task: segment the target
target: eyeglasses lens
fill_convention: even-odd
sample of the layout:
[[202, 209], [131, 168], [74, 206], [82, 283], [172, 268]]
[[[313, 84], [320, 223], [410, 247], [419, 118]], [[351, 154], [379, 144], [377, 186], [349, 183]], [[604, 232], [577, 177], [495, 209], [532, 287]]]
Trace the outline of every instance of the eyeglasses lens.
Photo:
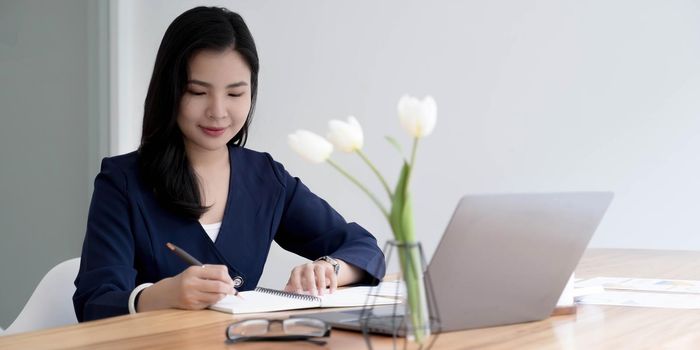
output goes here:
[[283, 329], [286, 335], [292, 335], [309, 336], [316, 337], [320, 337], [325, 335], [327, 327], [326, 324], [322, 321], [315, 319], [293, 318], [284, 320]]
[[231, 325], [228, 330], [230, 338], [241, 337], [247, 337], [262, 336], [268, 334], [269, 322], [266, 320], [248, 320], [242, 322], [236, 323]]
[[242, 321], [231, 324], [227, 329], [227, 335], [230, 340], [242, 341], [246, 339], [261, 338], [259, 337], [270, 338], [277, 338], [281, 339], [289, 336], [296, 337], [328, 337], [329, 328], [326, 323], [320, 320], [308, 318], [292, 318], [283, 320], [275, 320], [255, 319]]

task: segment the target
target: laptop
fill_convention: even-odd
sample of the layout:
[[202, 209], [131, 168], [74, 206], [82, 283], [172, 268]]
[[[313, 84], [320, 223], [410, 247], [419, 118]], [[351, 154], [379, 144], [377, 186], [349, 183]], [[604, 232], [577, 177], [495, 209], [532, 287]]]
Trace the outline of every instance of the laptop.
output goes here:
[[[613, 197], [612, 192], [567, 192], [561, 193], [498, 194], [468, 195], [461, 198], [427, 268], [426, 274], [430, 280], [439, 316], [439, 324], [433, 326], [435, 332], [463, 330], [541, 320], [550, 316], [566, 284], [603, 217]], [[367, 322], [371, 333], [403, 335], [403, 330], [396, 327], [401, 324], [404, 306], [388, 306], [374, 307], [370, 319], [360, 320], [361, 310], [338, 311], [302, 315], [320, 319], [339, 329], [362, 330], [362, 322]]]

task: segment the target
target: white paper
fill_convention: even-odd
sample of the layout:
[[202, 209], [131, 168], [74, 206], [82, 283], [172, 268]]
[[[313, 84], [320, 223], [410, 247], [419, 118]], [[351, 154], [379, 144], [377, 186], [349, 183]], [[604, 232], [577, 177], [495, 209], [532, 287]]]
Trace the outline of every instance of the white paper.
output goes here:
[[574, 306], [574, 283], [575, 275], [573, 272], [569, 280], [565, 286], [556, 305], [558, 307]]
[[613, 277], [597, 277], [574, 282], [576, 288], [603, 288], [604, 292], [600, 293], [582, 296], [577, 298], [578, 303], [585, 304], [640, 307], [670, 308], [677, 309], [700, 309], [700, 281], [688, 280], [654, 279]]
[[656, 293], [641, 292], [621, 291], [609, 291], [577, 298], [579, 304], [589, 304], [618, 306], [641, 307], [667, 308], [678, 309], [700, 309], [700, 295], [696, 294]]
[[601, 286], [607, 290], [624, 290], [637, 291], [660, 292], [673, 293], [700, 294], [700, 281], [692, 280], [655, 279], [637, 278], [610, 277], [596, 277], [575, 282], [575, 287], [580, 287]]
[[367, 294], [375, 296], [389, 297], [400, 298], [404, 296], [406, 292], [405, 284], [401, 281], [390, 281], [388, 282], [382, 282], [377, 286], [370, 286], [354, 287], [350, 289], [354, 293], [360, 294], [367, 295]]

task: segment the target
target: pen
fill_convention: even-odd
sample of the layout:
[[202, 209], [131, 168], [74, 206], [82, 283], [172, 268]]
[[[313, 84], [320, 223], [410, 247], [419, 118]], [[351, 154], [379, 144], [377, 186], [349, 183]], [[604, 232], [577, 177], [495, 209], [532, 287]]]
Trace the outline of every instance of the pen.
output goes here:
[[[167, 241], [166, 246], [184, 261], [189, 265], [198, 266], [203, 266], [205, 265], [182, 249], [171, 243]], [[234, 295], [240, 297], [237, 290], [234, 287]]]
[[165, 245], [183, 260], [188, 264], [190, 265], [197, 266], [204, 266], [204, 264], [200, 262], [200, 261], [193, 257], [188, 253], [180, 248], [169, 242]]

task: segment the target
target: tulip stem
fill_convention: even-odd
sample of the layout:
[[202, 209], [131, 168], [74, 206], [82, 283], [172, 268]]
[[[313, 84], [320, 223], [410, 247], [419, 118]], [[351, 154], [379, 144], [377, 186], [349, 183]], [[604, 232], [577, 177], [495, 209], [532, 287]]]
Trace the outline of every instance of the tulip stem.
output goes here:
[[419, 139], [418, 137], [415, 137], [414, 140], [412, 147], [411, 160], [411, 164], [410, 162], [412, 169], [414, 166], [416, 156], [418, 143]]
[[389, 218], [389, 214], [387, 210], [383, 206], [379, 200], [361, 183], [340, 166], [328, 158], [327, 162], [353, 183], [361, 189], [377, 206], [386, 218]]
[[390, 188], [389, 188], [388, 184], [384, 178], [378, 170], [363, 152], [359, 149], [357, 149], [356, 152], [371, 169], [375, 174], [378, 178], [386, 191], [391, 201], [392, 200], [393, 202], [393, 195]]
[[[414, 141], [412, 147], [410, 165], [411, 169], [416, 169], [414, 168], [416, 156], [419, 139], [418, 137], [414, 137]], [[410, 187], [409, 186], [411, 174], [414, 172], [412, 170], [410, 174], [409, 172], [408, 178], [406, 180], [406, 188]]]

